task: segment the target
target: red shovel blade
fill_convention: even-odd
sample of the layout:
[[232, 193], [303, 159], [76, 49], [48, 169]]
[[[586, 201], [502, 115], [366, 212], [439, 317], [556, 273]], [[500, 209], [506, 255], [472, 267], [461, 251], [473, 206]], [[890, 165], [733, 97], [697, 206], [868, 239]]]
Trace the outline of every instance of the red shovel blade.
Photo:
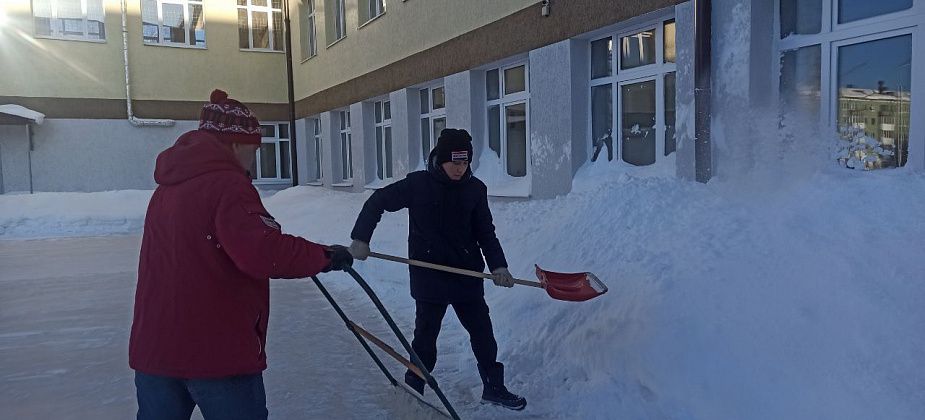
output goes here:
[[536, 274], [542, 285], [549, 295], [555, 299], [567, 301], [585, 301], [606, 293], [607, 287], [593, 274], [589, 272], [577, 273], [560, 273], [544, 270], [535, 264], [536, 270]]

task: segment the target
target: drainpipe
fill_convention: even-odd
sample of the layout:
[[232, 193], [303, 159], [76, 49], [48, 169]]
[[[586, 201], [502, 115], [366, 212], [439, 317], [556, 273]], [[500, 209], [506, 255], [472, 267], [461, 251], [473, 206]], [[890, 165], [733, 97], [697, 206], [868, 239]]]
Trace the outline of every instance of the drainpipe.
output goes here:
[[33, 133], [31, 127], [31, 123], [27, 123], [26, 126], [27, 135], [28, 143], [28, 163], [29, 185], [29, 190], [30, 194], [34, 194], [33, 180], [32, 161], [32, 151], [34, 150]]
[[127, 39], [128, 35], [127, 26], [127, 16], [126, 0], [121, 0], [122, 37], [123, 43], [123, 53], [125, 80], [125, 84], [127, 115], [128, 120], [132, 125], [137, 127], [152, 126], [158, 126], [169, 127], [175, 124], [175, 120], [163, 119], [147, 119], [137, 118], [133, 115], [130, 88], [130, 77], [128, 55], [128, 43]]
[[284, 12], [286, 63], [287, 71], [288, 93], [290, 148], [290, 158], [291, 162], [290, 167], [292, 182], [292, 186], [298, 186], [298, 160], [295, 118], [294, 88], [292, 58], [292, 47], [289, 4], [289, 0], [284, 0], [283, 8]]
[[694, 67], [695, 89], [695, 173], [696, 181], [704, 183], [708, 182], [712, 176], [711, 129], [711, 99], [712, 95], [711, 78], [711, 59], [712, 55], [711, 36], [712, 32], [711, 23], [711, 0], [693, 0], [695, 15], [694, 23], [695, 27], [695, 58]]

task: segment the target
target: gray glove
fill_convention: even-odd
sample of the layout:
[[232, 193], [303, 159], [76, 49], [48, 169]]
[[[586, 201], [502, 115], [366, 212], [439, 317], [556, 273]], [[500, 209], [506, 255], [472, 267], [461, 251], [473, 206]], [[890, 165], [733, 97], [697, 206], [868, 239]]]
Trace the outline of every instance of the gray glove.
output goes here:
[[492, 280], [496, 286], [507, 287], [513, 287], [515, 283], [513, 275], [510, 272], [506, 267], [499, 267], [492, 271]]
[[368, 243], [358, 240], [353, 240], [349, 248], [350, 254], [357, 260], [366, 260], [369, 256], [371, 251]]

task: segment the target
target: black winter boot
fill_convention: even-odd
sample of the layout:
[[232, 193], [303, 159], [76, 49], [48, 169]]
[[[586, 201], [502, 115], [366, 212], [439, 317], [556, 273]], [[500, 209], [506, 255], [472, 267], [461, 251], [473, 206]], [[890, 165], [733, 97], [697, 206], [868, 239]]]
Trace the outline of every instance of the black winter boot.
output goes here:
[[405, 374], [404, 382], [409, 386], [423, 396], [425, 387], [425, 381], [409, 370]]
[[521, 410], [525, 408], [526, 402], [525, 398], [508, 391], [504, 384], [504, 366], [500, 363], [496, 363], [493, 367], [486, 367], [479, 364], [478, 369], [484, 385], [482, 397], [482, 402], [498, 405], [514, 410]]

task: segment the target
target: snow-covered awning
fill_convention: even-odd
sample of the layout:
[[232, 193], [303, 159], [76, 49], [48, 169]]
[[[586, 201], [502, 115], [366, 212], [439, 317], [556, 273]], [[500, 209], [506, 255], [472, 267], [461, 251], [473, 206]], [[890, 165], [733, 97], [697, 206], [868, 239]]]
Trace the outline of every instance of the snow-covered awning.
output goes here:
[[0, 124], [30, 124], [28, 123], [42, 124], [46, 115], [39, 112], [14, 104], [4, 104], [0, 106]]

